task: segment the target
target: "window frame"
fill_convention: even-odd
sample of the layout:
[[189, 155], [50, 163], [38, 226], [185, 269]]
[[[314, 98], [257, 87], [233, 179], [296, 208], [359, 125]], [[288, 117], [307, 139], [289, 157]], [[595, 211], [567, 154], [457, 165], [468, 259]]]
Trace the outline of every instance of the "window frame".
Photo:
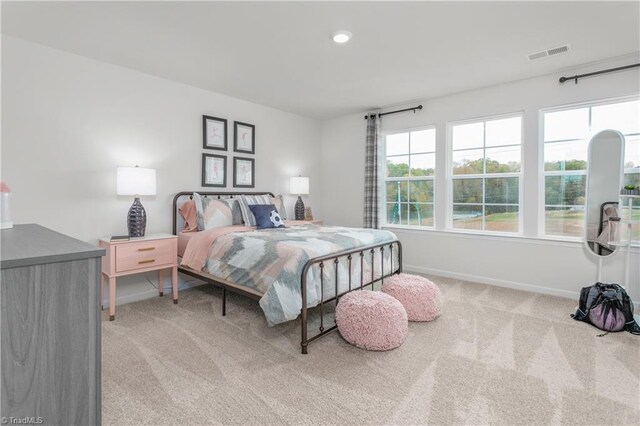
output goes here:
[[[541, 239], [574, 242], [584, 242], [584, 235], [576, 236], [549, 234], [546, 233], [546, 216], [545, 218], [546, 207], [545, 178], [548, 176], [585, 176], [585, 180], [588, 173], [588, 145], [591, 139], [596, 133], [591, 130], [592, 124], [592, 108], [606, 105], [610, 105], [634, 101], [640, 101], [640, 95], [636, 94], [632, 94], [623, 96], [561, 105], [545, 108], [541, 108], [538, 112], [538, 200], [538, 208], [537, 223], [538, 227], [537, 238]], [[545, 163], [544, 150], [546, 142], [545, 139], [545, 114], [549, 113], [573, 110], [583, 108], [589, 108], [589, 132], [586, 137], [587, 149], [587, 168], [583, 171], [545, 171]], [[582, 139], [564, 139], [562, 140], [555, 140], [549, 143], [559, 143], [566, 142], [579, 141]], [[632, 133], [627, 135], [623, 134], [625, 138], [625, 154], [627, 136], [640, 136], [640, 133]], [[632, 169], [623, 169], [623, 175], [627, 173]]]
[[[446, 126], [446, 215], [445, 231], [450, 232], [486, 235], [519, 237], [523, 236], [524, 225], [523, 221], [524, 215], [523, 196], [524, 170], [525, 166], [524, 159], [524, 136], [525, 114], [523, 110], [513, 112], [490, 115], [452, 121], [447, 121]], [[486, 160], [486, 122], [520, 117], [520, 144], [505, 145], [505, 147], [520, 146], [520, 171], [505, 173], [486, 173], [486, 162], [483, 163], [484, 172], [480, 174], [472, 174], [454, 175], [453, 170], [453, 126], [484, 122], [483, 139], [483, 159]], [[453, 223], [454, 202], [453, 201], [454, 179], [483, 179], [483, 203], [462, 203], [472, 205], [480, 205], [483, 209], [482, 219], [483, 229], [485, 225], [485, 218], [484, 211], [486, 204], [485, 179], [498, 178], [508, 178], [515, 177], [519, 178], [518, 193], [518, 228], [517, 232], [476, 229], [454, 228]], [[514, 203], [505, 203], [504, 206], [514, 206]], [[496, 203], [487, 203], [492, 206]]]
[[[437, 160], [438, 143], [437, 142], [438, 133], [436, 125], [427, 125], [414, 127], [385, 130], [381, 132], [381, 142], [379, 145], [380, 152], [378, 166], [380, 171], [379, 178], [380, 195], [378, 205], [380, 221], [380, 227], [396, 227], [406, 229], [414, 229], [431, 231], [436, 229], [436, 205], [437, 195], [436, 180], [438, 167]], [[407, 182], [416, 181], [431, 181], [433, 185], [433, 195], [431, 203], [424, 203], [432, 205], [433, 213], [433, 221], [431, 226], [424, 225], [400, 224], [387, 223], [387, 200], [386, 185], [388, 181], [398, 181], [398, 180]], [[386, 150], [387, 136], [409, 133], [409, 162], [411, 155], [434, 154], [434, 174], [431, 176], [407, 177], [387, 177], [387, 159]], [[435, 144], [433, 152], [419, 153], [411, 154], [411, 150], [410, 133], [415, 132], [424, 131], [432, 129], [435, 133]]]

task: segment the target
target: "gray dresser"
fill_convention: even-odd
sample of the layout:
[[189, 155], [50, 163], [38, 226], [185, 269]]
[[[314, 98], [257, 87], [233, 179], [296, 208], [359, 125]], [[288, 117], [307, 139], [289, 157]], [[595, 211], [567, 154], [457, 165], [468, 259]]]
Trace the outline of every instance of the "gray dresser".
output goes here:
[[101, 420], [101, 363], [100, 266], [105, 250], [34, 224], [0, 230], [1, 308], [1, 414], [3, 422], [12, 423], [12, 418], [33, 423], [64, 425], [99, 425]]

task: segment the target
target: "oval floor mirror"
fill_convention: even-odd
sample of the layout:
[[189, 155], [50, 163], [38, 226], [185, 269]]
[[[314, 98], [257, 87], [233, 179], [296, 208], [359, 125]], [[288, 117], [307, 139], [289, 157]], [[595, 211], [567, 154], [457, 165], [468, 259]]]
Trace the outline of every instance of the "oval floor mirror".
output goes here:
[[[587, 171], [585, 229], [585, 243], [589, 251], [600, 258], [614, 254], [617, 249], [611, 242], [612, 229], [614, 233], [619, 219], [618, 206], [619, 194], [623, 184], [624, 171], [623, 167], [625, 142], [624, 137], [620, 132], [613, 130], [603, 130], [594, 135], [590, 141], [589, 145]], [[600, 281], [600, 268], [598, 268], [598, 278]]]

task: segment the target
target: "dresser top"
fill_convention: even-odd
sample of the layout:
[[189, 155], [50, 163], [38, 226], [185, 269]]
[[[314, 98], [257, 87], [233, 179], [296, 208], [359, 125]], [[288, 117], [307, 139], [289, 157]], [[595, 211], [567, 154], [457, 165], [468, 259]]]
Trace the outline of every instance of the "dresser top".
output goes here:
[[90, 244], [73, 238], [36, 224], [25, 224], [23, 225], [14, 225], [13, 229], [0, 229], [0, 244], [1, 248], [0, 259], [0, 268], [4, 269], [22, 267], [40, 264], [77, 260], [103, 256], [106, 250]]

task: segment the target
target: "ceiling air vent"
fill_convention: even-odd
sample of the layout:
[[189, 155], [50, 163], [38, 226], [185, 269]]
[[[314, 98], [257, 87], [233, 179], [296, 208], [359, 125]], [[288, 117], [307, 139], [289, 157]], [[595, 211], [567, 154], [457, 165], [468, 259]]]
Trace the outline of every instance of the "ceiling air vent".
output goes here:
[[533, 53], [527, 55], [528, 60], [531, 61], [541, 59], [547, 57], [565, 53], [569, 51], [570, 45], [565, 45]]

